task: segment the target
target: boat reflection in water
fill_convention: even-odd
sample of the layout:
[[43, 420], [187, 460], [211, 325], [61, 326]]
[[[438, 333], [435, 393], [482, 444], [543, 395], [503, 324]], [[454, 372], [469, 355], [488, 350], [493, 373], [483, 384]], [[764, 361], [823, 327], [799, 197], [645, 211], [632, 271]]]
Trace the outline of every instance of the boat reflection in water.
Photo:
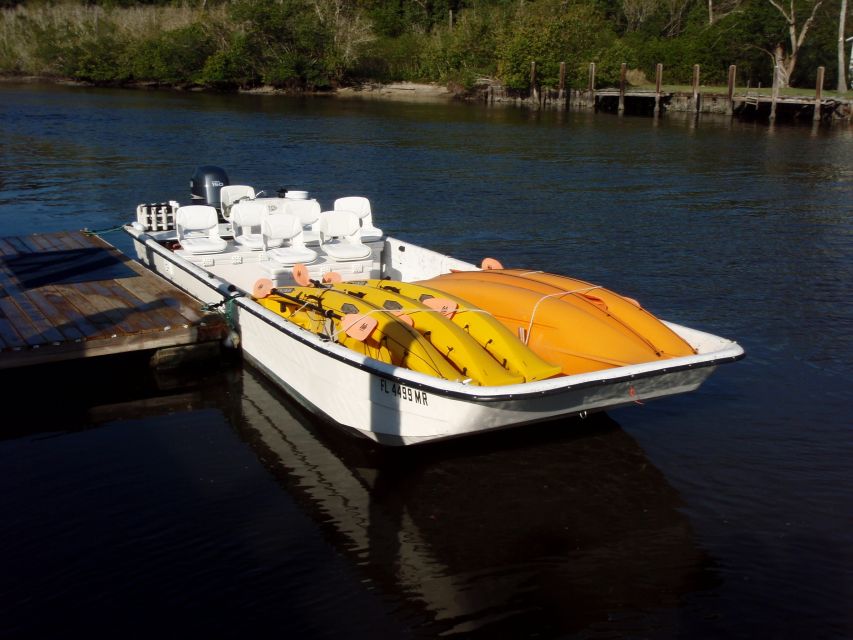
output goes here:
[[715, 586], [717, 580], [708, 557], [696, 546], [687, 518], [681, 513], [679, 496], [631, 437], [603, 413], [589, 419], [546, 423], [537, 428], [491, 434], [468, 441], [451, 441], [421, 448], [384, 450], [319, 423], [248, 367], [234, 375], [232, 423], [266, 466], [344, 554], [352, 560], [413, 631], [434, 634], [462, 633], [489, 636], [545, 636], [583, 630], [643, 632], [676, 624], [677, 610], [686, 595]]

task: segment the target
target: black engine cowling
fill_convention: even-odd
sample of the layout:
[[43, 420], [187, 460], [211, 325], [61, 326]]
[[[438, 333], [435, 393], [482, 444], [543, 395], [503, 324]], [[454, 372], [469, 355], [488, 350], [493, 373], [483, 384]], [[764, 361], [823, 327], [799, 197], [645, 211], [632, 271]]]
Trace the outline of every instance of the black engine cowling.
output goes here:
[[209, 205], [219, 209], [221, 204], [220, 195], [220, 191], [223, 186], [229, 185], [229, 180], [226, 171], [219, 167], [208, 165], [197, 167], [190, 181], [190, 185], [192, 204], [205, 205]]

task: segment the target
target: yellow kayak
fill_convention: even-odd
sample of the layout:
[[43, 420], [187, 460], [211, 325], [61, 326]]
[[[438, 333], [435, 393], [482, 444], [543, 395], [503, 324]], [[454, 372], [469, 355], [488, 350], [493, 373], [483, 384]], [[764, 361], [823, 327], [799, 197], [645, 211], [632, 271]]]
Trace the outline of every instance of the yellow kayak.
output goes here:
[[[276, 288], [273, 293], [257, 300], [260, 304], [313, 333], [329, 335], [342, 345], [377, 360], [448, 380], [461, 380], [465, 378], [432, 344], [410, 326], [400, 320], [391, 313], [341, 291], [325, 288], [303, 287]], [[351, 335], [344, 321], [351, 318], [361, 322], [371, 331], [360, 339]]]
[[486, 275], [480, 278], [462, 277], [470, 272], [461, 272], [426, 280], [423, 284], [466, 300], [490, 312], [511, 331], [521, 336], [530, 348], [544, 359], [559, 364], [565, 374], [569, 375], [653, 361], [666, 357], [644, 338], [620, 324], [611, 321], [599, 304], [580, 304], [570, 296], [560, 295], [552, 296], [543, 292], [506, 284]]
[[461, 327], [455, 324], [445, 315], [421, 302], [407, 297], [387, 289], [382, 289], [352, 282], [343, 282], [331, 285], [336, 289], [357, 297], [366, 302], [395, 314], [398, 319], [405, 319], [411, 322], [414, 329], [422, 335], [464, 375], [473, 379], [481, 385], [507, 385], [526, 381], [522, 376], [510, 373]]
[[519, 340], [516, 334], [509, 330], [489, 312], [475, 306], [465, 299], [420, 284], [389, 280], [374, 279], [358, 283], [370, 287], [397, 294], [413, 301], [424, 303], [430, 300], [447, 299], [455, 305], [455, 309], [447, 314], [454, 324], [462, 329], [499, 363], [513, 375], [521, 376], [526, 382], [547, 379], [561, 374], [561, 367], [545, 360]]
[[462, 279], [497, 283], [529, 290], [564, 300], [593, 313], [596, 308], [602, 320], [614, 326], [631, 332], [644, 341], [661, 357], [674, 357], [694, 354], [695, 350], [684, 340], [652, 314], [645, 310], [635, 301], [605, 288], [584, 281], [545, 272], [516, 269], [501, 269], [480, 271], [458, 272], [443, 275], [433, 280], [439, 290], [438, 282], [450, 279]]

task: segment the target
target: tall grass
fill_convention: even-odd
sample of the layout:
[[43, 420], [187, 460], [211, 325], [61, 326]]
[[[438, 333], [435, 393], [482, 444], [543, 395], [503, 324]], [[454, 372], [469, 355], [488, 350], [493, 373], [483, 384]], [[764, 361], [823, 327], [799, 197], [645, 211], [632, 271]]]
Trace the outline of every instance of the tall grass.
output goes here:
[[133, 69], [138, 66], [134, 52], [145, 48], [143, 43], [156, 41], [165, 35], [198, 25], [208, 28], [226, 23], [226, 9], [223, 4], [204, 11], [189, 5], [114, 7], [68, 3], [54, 4], [22, 5], [0, 10], [0, 74], [80, 77], [86, 75], [87, 69], [100, 77], [80, 79], [123, 80], [134, 76]]

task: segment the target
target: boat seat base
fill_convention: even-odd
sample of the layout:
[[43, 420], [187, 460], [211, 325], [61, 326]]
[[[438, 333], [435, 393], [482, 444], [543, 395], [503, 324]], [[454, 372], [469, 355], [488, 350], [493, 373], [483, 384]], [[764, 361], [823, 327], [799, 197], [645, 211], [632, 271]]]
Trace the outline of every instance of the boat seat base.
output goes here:
[[[332, 260], [325, 256], [321, 256], [317, 261], [305, 265], [308, 271], [310, 280], [322, 281], [324, 275], [331, 272], [337, 272], [343, 281], [365, 280], [371, 278], [371, 274], [377, 272], [378, 268], [371, 257], [363, 260], [340, 262]], [[272, 261], [260, 264], [262, 268], [273, 282], [275, 286], [296, 285], [293, 276], [293, 268], [280, 265]]]

